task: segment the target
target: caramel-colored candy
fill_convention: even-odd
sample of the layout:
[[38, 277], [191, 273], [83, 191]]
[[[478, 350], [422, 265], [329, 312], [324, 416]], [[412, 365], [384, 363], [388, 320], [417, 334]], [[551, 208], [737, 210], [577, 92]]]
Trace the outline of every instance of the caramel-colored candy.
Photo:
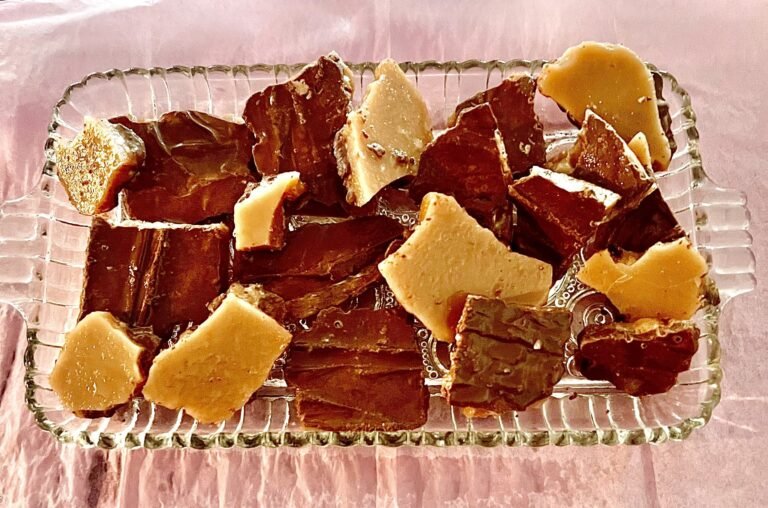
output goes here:
[[83, 129], [72, 142], [59, 144], [56, 148], [56, 169], [59, 179], [68, 195], [71, 203], [83, 215], [92, 215], [108, 211], [117, 205], [117, 195], [122, 186], [132, 178], [145, 157], [144, 143], [133, 131], [121, 125], [115, 125], [103, 120], [86, 117]]
[[667, 169], [671, 158], [670, 145], [661, 124], [653, 78], [648, 68], [634, 52], [620, 45], [591, 42], [584, 42], [567, 50], [560, 58], [544, 67], [538, 79], [539, 90], [544, 95], [553, 99], [578, 123], [583, 122], [587, 109], [591, 109], [614, 127], [625, 141], [631, 140], [639, 131], [646, 135], [655, 171]]
[[323, 224], [313, 223], [304, 226], [287, 234], [285, 247], [279, 251], [236, 252], [234, 260], [235, 279], [242, 282], [260, 282], [268, 278], [287, 276], [318, 277], [329, 277], [333, 280], [340, 280], [356, 272], [373, 261], [384, 251], [391, 241], [402, 236], [403, 228], [395, 220], [380, 216], [356, 218], [336, 223]]
[[339, 132], [335, 142], [335, 151], [338, 162], [338, 169], [347, 189], [346, 201], [360, 207], [371, 200], [379, 191], [390, 183], [408, 175], [415, 175], [418, 171], [421, 153], [432, 139], [430, 120], [426, 104], [417, 88], [407, 77], [395, 61], [388, 59], [381, 62], [375, 70], [375, 79], [368, 87], [362, 104], [359, 109], [350, 113], [344, 126]]
[[451, 356], [451, 369], [444, 383], [444, 390], [450, 404], [499, 414], [514, 410], [522, 410], [552, 394], [554, 386], [564, 374], [564, 345], [570, 337], [570, 311], [559, 308], [540, 308], [508, 304], [501, 300], [468, 296], [457, 327], [456, 347]]
[[706, 262], [685, 237], [666, 244], [660, 243], [655, 245], [637, 259], [629, 255], [626, 259], [615, 261], [607, 250], [601, 251], [589, 258], [577, 275], [580, 281], [606, 295], [621, 313], [631, 319], [648, 318], [685, 320], [690, 318], [698, 308], [700, 303], [700, 290], [707, 267]]
[[565, 260], [569, 260], [588, 242], [602, 222], [608, 219], [615, 205], [619, 202], [620, 196], [611, 191], [585, 181], [541, 168], [533, 167], [530, 175], [516, 181], [508, 190], [516, 206], [525, 210], [549, 239], [549, 243]]
[[[576, 141], [569, 154], [570, 164], [573, 169], [571, 176], [587, 181], [616, 193], [622, 198], [619, 204], [620, 208], [632, 208], [654, 189], [654, 180], [629, 146], [607, 122], [590, 110], [587, 110], [583, 124]], [[639, 140], [636, 144], [643, 143]]]
[[420, 320], [439, 340], [452, 342], [454, 334], [452, 319], [467, 294], [501, 298], [520, 303], [537, 305], [545, 301], [552, 282], [552, 268], [547, 263], [513, 252], [489, 231], [478, 224], [452, 197], [437, 193], [428, 193], [422, 201], [419, 224], [404, 243], [379, 264], [379, 269], [401, 305]]
[[449, 126], [455, 125], [461, 112], [472, 107], [486, 103], [491, 107], [504, 143], [509, 169], [514, 176], [523, 173], [533, 166], [542, 166], [546, 159], [546, 146], [544, 141], [543, 128], [534, 111], [534, 99], [536, 91], [536, 82], [529, 74], [513, 74], [504, 80], [497, 86], [484, 91], [459, 104], [449, 120]]
[[687, 370], [690, 366], [691, 359], [698, 349], [699, 330], [692, 323], [677, 321], [660, 321], [653, 319], [641, 319], [631, 323], [615, 323], [587, 326], [579, 334], [579, 349], [576, 353], [575, 360], [580, 372], [588, 379], [609, 381], [622, 391], [634, 396], [640, 396], [668, 392], [675, 384], [678, 374]]
[[132, 331], [123, 323], [107, 312], [93, 312], [84, 317], [65, 337], [64, 345], [50, 376], [50, 386], [61, 400], [64, 406], [81, 416], [106, 416], [117, 407], [130, 401], [145, 379], [147, 366], [160, 340], [147, 333]]
[[628, 143], [629, 148], [630, 148], [644, 167], [648, 168], [652, 168], [652, 161], [650, 152], [650, 148], [648, 144], [647, 138], [643, 132], [638, 132]]
[[146, 148], [146, 158], [134, 177], [125, 187], [122, 194], [125, 215], [136, 220], [193, 224], [209, 218], [231, 213], [234, 205], [240, 197], [248, 183], [256, 181], [251, 169], [250, 147], [252, 138], [246, 126], [197, 111], [174, 111], [163, 114], [157, 122], [135, 122], [125, 117], [114, 118], [110, 122], [128, 127], [142, 139]]
[[296, 406], [303, 426], [324, 430], [351, 431], [391, 431], [417, 428], [426, 423], [429, 403], [429, 392], [424, 384], [422, 359], [417, 344], [415, 331], [403, 310], [360, 308], [345, 312], [337, 308], [331, 308], [321, 311], [308, 330], [298, 331], [291, 346], [285, 368], [285, 375], [288, 385], [297, 389]]
[[337, 171], [337, 163], [333, 150], [334, 138], [345, 122], [351, 107], [352, 94], [354, 89], [351, 71], [334, 52], [303, 68], [300, 73], [287, 82], [270, 86], [250, 97], [247, 102], [243, 114], [244, 121], [255, 137], [252, 153], [257, 170], [263, 175], [274, 175], [281, 172], [298, 171], [307, 187], [307, 193], [309, 197], [325, 205], [334, 205], [342, 199], [343, 186]]
[[512, 175], [506, 161], [505, 151], [493, 112], [487, 103], [461, 111], [455, 125], [436, 138], [427, 148], [422, 155], [419, 172], [409, 188], [410, 196], [419, 201], [429, 192], [438, 192], [454, 197], [470, 215], [483, 226], [491, 230], [502, 241], [509, 241], [513, 213], [506, 189], [512, 182]]
[[153, 362], [143, 393], [146, 399], [169, 409], [182, 409], [202, 423], [215, 423], [229, 418], [247, 402], [253, 393], [261, 387], [267, 379], [275, 361], [284, 351], [291, 339], [291, 334], [271, 317], [234, 293], [230, 293], [208, 319], [193, 331], [185, 332], [176, 344], [160, 353]]
[[304, 187], [300, 180], [299, 172], [285, 172], [272, 177], [267, 177], [257, 184], [250, 184], [243, 195], [234, 207], [234, 226], [235, 248], [239, 250], [252, 250], [261, 248], [278, 249], [283, 246], [286, 226], [285, 222], [284, 201], [295, 199], [304, 191]]
[[230, 229], [222, 224], [200, 225], [167, 225], [138, 223], [127, 221], [115, 226], [97, 216], [92, 224], [87, 252], [80, 316], [83, 317], [93, 311], [107, 311], [130, 326], [137, 327], [151, 326], [155, 334], [167, 340], [177, 326], [183, 329], [190, 323], [201, 323], [208, 315], [206, 305], [226, 288], [228, 283]]

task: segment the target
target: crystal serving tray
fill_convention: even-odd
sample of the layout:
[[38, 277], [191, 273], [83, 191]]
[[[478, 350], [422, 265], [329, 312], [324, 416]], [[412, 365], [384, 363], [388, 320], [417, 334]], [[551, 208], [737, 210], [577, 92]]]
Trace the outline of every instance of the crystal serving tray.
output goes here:
[[[26, 319], [28, 344], [25, 354], [26, 401], [39, 426], [63, 442], [101, 448], [230, 447], [336, 445], [524, 446], [658, 443], [685, 438], [706, 423], [720, 398], [721, 371], [718, 320], [724, 305], [737, 295], [751, 290], [756, 285], [744, 193], [717, 187], [704, 173], [698, 147], [698, 134], [689, 96], [673, 76], [660, 70], [664, 96], [669, 106], [677, 149], [669, 170], [659, 175], [660, 190], [711, 267], [704, 305], [694, 318], [702, 332], [698, 350], [688, 371], [680, 375], [676, 386], [668, 393], [637, 398], [621, 393], [606, 382], [585, 380], [573, 368], [574, 338], [565, 352], [568, 370], [550, 398], [528, 410], [485, 419], [467, 419], [440, 396], [440, 379], [445, 372], [439, 345], [422, 329], [418, 335], [431, 396], [428, 422], [419, 430], [392, 432], [331, 432], [302, 430], [290, 393], [278, 373], [234, 417], [217, 425], [202, 425], [182, 411], [171, 411], [139, 399], [110, 418], [82, 419], [65, 410], [49, 387], [48, 377], [59, 353], [65, 332], [74, 326], [78, 314], [90, 220], [74, 211], [55, 175], [54, 145], [64, 139], [72, 139], [82, 126], [84, 116], [105, 117], [130, 114], [140, 119], [153, 119], [170, 110], [198, 110], [231, 119], [239, 116], [249, 95], [267, 86], [290, 78], [302, 65], [254, 65], [113, 70], [92, 74], [67, 88], [55, 107], [45, 150], [46, 161], [40, 182], [28, 196], [4, 204], [0, 210], [0, 300], [13, 304]], [[512, 72], [538, 73], [544, 61], [472, 61], [460, 62], [425, 62], [401, 64], [411, 79], [418, 85], [429, 106], [434, 124], [439, 130], [459, 102], [497, 83]], [[587, 323], [608, 321], [613, 317], [603, 298], [574, 279], [575, 267], [551, 290], [549, 304], [574, 310], [574, 335]], [[545, 126], [551, 151], [572, 144], [576, 130], [552, 102], [538, 98], [535, 106]], [[350, 64], [355, 76], [355, 103], [359, 105], [376, 63]], [[378, 305], [391, 305], [392, 295], [381, 292]]]

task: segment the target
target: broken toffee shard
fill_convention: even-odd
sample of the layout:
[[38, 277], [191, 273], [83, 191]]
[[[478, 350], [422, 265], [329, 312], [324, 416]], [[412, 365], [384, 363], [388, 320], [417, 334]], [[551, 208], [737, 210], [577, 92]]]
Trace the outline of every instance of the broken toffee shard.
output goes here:
[[244, 125], [231, 122], [200, 112], [192, 111], [180, 111], [163, 114], [156, 122], [135, 122], [125, 117], [113, 118], [111, 122], [123, 125], [135, 132], [144, 142], [147, 156], [133, 179], [123, 188], [123, 209], [129, 218], [147, 221], [163, 221], [181, 223], [197, 223], [209, 218], [231, 213], [247, 184], [256, 180], [251, 170], [251, 135]]
[[623, 209], [633, 208], [655, 188], [654, 180], [629, 146], [609, 124], [591, 110], [587, 110], [575, 144], [569, 151], [569, 163], [573, 170], [571, 176], [587, 181], [616, 193], [622, 198], [619, 206]]
[[487, 103], [461, 111], [455, 125], [436, 138], [422, 153], [418, 173], [409, 190], [410, 196], [419, 202], [428, 192], [437, 192], [454, 197], [463, 208], [483, 226], [491, 230], [502, 242], [510, 239], [513, 212], [506, 188], [512, 184], [512, 175], [506, 161], [505, 151], [491, 107]]
[[288, 171], [299, 171], [303, 182], [307, 185], [309, 197], [325, 205], [333, 205], [343, 200], [343, 187], [341, 179], [337, 173], [337, 163], [333, 150], [334, 138], [346, 121], [350, 110], [353, 87], [351, 71], [334, 52], [304, 68], [299, 74], [287, 82], [270, 86], [248, 98], [243, 114], [244, 121], [255, 137], [252, 149], [253, 159], [259, 172], [266, 176]]
[[449, 120], [449, 125], [454, 127], [461, 112], [484, 103], [488, 103], [495, 117], [505, 146], [509, 169], [513, 175], [524, 173], [533, 166], [542, 166], [546, 159], [546, 147], [544, 142], [543, 129], [534, 111], [534, 99], [536, 91], [536, 81], [528, 74], [516, 74], [507, 78], [497, 86], [479, 93], [458, 105], [455, 112]]
[[178, 226], [166, 227], [127, 222], [116, 226], [97, 216], [92, 224], [85, 268], [85, 279], [80, 318], [94, 311], [107, 311], [130, 326], [151, 326], [158, 336], [167, 340], [176, 325], [185, 326], [189, 323], [199, 324], [209, 315], [206, 305], [223, 291], [228, 284], [230, 230], [222, 224], [202, 226]]
[[145, 155], [144, 142], [133, 132], [124, 126], [110, 123], [106, 120], [85, 117], [83, 130], [69, 143], [62, 142], [56, 145], [56, 172], [73, 206], [83, 215], [92, 215], [108, 211], [117, 206], [117, 197], [122, 186], [134, 176], [139, 165], [144, 161]]
[[133, 330], [108, 312], [93, 312], [84, 317], [75, 327], [66, 334], [63, 347], [50, 376], [50, 386], [59, 397], [65, 407], [82, 417], [94, 417], [109, 416], [120, 406], [130, 401], [140, 390], [145, 381], [152, 358], [159, 345], [159, 339], [145, 329]]
[[333, 431], [392, 431], [418, 428], [426, 423], [429, 397], [423, 378], [423, 368], [414, 330], [404, 312], [392, 309], [356, 309], [345, 313], [336, 307], [322, 311], [309, 329], [297, 333], [291, 346], [285, 368], [285, 375], [288, 385], [297, 389], [296, 403], [300, 419], [305, 427]]
[[663, 321], [652, 319], [641, 319], [631, 323], [613, 323], [602, 325], [590, 325], [583, 329], [578, 337], [579, 349], [575, 354], [576, 363], [581, 373], [588, 379], [609, 381], [619, 389], [631, 395], [640, 396], [667, 392], [675, 385], [678, 374], [687, 370], [698, 347], [699, 330], [691, 323], [680, 321]]
[[287, 276], [318, 277], [327, 277], [333, 280], [343, 279], [371, 263], [384, 251], [391, 241], [401, 236], [404, 230], [397, 221], [383, 216], [363, 217], [327, 224], [312, 223], [287, 233], [285, 247], [279, 251], [235, 252], [234, 267], [235, 280], [242, 282], [260, 282], [269, 278]]
[[685, 233], [658, 189], [655, 189], [651, 194], [641, 201], [637, 207], [631, 210], [626, 210], [599, 226], [585, 253], [588, 256], [600, 250], [607, 249], [614, 251], [628, 251], [638, 253], [644, 252], [658, 242], [669, 242], [684, 237]]
[[291, 334], [274, 319], [257, 307], [247, 295], [239, 290], [228, 293], [207, 319], [195, 329], [182, 333], [178, 341], [169, 348], [161, 352], [153, 361], [143, 392], [146, 399], [171, 409], [182, 409], [202, 423], [214, 423], [228, 419], [247, 402], [254, 392], [262, 386], [267, 379], [275, 361], [283, 352], [291, 340]]
[[608, 219], [615, 205], [619, 202], [620, 196], [611, 191], [584, 181], [537, 167], [533, 167], [530, 175], [516, 181], [509, 189], [510, 194], [516, 205], [527, 213], [545, 234], [560, 256], [568, 260], [580, 250], [592, 237], [600, 224]]
[[421, 153], [432, 138], [431, 124], [427, 107], [416, 85], [411, 82], [395, 61], [388, 59], [381, 62], [375, 70], [375, 80], [368, 86], [361, 107], [350, 113], [344, 126], [338, 133], [334, 144], [339, 174], [343, 179], [347, 191], [346, 202], [359, 206], [365, 205], [381, 190], [396, 180], [411, 175], [417, 175]]
[[451, 355], [451, 368], [444, 384], [444, 391], [451, 405], [483, 410], [499, 414], [514, 410], [524, 410], [532, 404], [551, 395], [554, 386], [564, 374], [564, 346], [570, 335], [570, 313], [567, 309], [533, 307], [510, 304], [498, 299], [468, 296], [457, 328], [455, 349]]

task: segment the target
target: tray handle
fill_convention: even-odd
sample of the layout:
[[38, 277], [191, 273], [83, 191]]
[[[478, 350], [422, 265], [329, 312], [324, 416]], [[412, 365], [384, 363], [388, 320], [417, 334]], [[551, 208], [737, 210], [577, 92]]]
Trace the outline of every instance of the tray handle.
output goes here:
[[693, 188], [693, 209], [695, 213], [695, 240], [700, 251], [707, 259], [710, 269], [709, 275], [718, 287], [721, 307], [737, 296], [750, 292], [756, 287], [755, 264], [755, 256], [752, 248], [753, 240], [749, 231], [750, 221], [750, 213], [747, 207], [747, 198], [744, 192], [720, 187], [706, 177], [702, 182]]
[[0, 207], [0, 302], [9, 304], [18, 310], [28, 325], [35, 322], [43, 296], [44, 289], [43, 282], [49, 241], [48, 232], [50, 221], [51, 196], [53, 185], [53, 177], [44, 174], [42, 180], [31, 192], [22, 197], [5, 202]]

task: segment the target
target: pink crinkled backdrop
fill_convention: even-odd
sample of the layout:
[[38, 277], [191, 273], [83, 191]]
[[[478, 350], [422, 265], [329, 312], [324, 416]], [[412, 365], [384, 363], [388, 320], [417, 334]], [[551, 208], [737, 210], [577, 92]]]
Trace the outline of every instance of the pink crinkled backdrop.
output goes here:
[[228, 450], [209, 453], [185, 450], [110, 452], [63, 446], [37, 428], [23, 402], [23, 323], [8, 305], [0, 309], [0, 505], [17, 506], [346, 506], [681, 506], [768, 506], [768, 490], [762, 485], [768, 464], [765, 422], [768, 418], [765, 313], [766, 181], [768, 101], [763, 97], [768, 76], [768, 1], [638, 2], [572, 1], [556, 2], [453, 2], [401, 0], [313, 2], [98, 1], [0, 2], [0, 201], [25, 194], [39, 178], [50, 111], [66, 86], [90, 72], [114, 67], [296, 62], [307, 61], [334, 48], [348, 61], [377, 60], [388, 56], [401, 60], [552, 58], [574, 43], [589, 39], [623, 43], [650, 61], [674, 73], [691, 95], [697, 114], [705, 169], [720, 185], [748, 192], [757, 260], [758, 290], [733, 301], [720, 322], [725, 374], [723, 398], [710, 423], [686, 441], [658, 446], [520, 449], [333, 448]]

